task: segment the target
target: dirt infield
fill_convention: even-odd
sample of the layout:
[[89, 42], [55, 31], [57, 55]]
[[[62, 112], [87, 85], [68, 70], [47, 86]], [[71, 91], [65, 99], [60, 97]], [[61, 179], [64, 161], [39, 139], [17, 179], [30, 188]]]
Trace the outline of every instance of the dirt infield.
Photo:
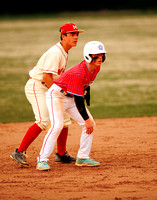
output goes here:
[[[35, 200], [39, 199], [50, 200], [58, 200], [62, 199], [67, 200], [81, 200], [85, 199], [98, 200], [157, 200], [157, 117], [145, 117], [141, 118], [102, 119], [96, 120], [97, 127], [94, 133], [94, 136], [92, 148], [90, 156], [101, 162], [101, 166], [92, 168], [86, 167], [77, 167], [73, 164], [54, 164], [54, 152], [50, 159], [51, 171], [44, 172], [36, 171], [36, 158], [40, 150], [45, 133], [41, 134], [27, 150], [28, 157], [27, 159], [31, 166], [30, 168], [23, 168], [16, 164], [9, 156], [19, 145], [22, 138], [25, 132], [32, 122], [24, 123], [16, 123], [0, 124], [0, 150], [1, 154], [0, 159], [0, 199], [7, 200]], [[79, 144], [81, 129], [75, 122], [72, 122], [69, 133], [67, 151], [76, 157]]]

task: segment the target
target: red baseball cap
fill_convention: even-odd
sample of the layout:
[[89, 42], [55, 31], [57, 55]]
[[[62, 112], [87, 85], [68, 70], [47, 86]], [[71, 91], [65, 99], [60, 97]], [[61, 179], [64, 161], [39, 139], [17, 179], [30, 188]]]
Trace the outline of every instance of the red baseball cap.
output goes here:
[[76, 24], [72, 23], [68, 23], [64, 24], [61, 28], [60, 26], [59, 32], [60, 30], [61, 34], [72, 32], [77, 32], [81, 33], [85, 31], [81, 30], [78, 30], [78, 28]]

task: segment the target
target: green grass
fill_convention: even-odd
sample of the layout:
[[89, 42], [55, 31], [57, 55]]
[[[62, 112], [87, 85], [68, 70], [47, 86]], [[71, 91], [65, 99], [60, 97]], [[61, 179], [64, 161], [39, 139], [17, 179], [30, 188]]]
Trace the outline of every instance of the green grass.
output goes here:
[[70, 21], [76, 23], [80, 29], [84, 29], [86, 33], [80, 34], [78, 45], [69, 52], [68, 68], [80, 62], [83, 58], [82, 53], [85, 43], [91, 40], [98, 40], [104, 43], [108, 53], [106, 62], [102, 66], [101, 70], [91, 88], [91, 105], [90, 110], [95, 118], [146, 116], [152, 116], [157, 115], [157, 53], [156, 49], [157, 43], [157, 15], [153, 14], [141, 13], [118, 13], [99, 13], [79, 14], [75, 15], [70, 13], [58, 16], [52, 16], [41, 18], [40, 17], [28, 19], [21, 18], [9, 20], [10, 19], [0, 19], [0, 42], [1, 46], [0, 51], [0, 122], [12, 122], [34, 120], [32, 109], [25, 96], [24, 91], [25, 84], [28, 79], [28, 73], [35, 65], [41, 55], [50, 47], [60, 40], [58, 29], [62, 24]]

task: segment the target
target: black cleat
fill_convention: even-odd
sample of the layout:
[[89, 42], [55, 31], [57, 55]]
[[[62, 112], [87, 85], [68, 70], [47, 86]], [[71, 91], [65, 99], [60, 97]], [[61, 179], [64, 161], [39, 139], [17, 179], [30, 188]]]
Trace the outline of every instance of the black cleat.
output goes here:
[[18, 149], [16, 149], [16, 151], [11, 154], [10, 157], [18, 163], [25, 167], [29, 167], [29, 165], [26, 160], [26, 152], [25, 151], [17, 152]]
[[67, 150], [64, 155], [60, 156], [57, 152], [56, 154], [55, 161], [57, 163], [71, 163], [76, 161], [76, 158], [75, 158], [68, 154]]

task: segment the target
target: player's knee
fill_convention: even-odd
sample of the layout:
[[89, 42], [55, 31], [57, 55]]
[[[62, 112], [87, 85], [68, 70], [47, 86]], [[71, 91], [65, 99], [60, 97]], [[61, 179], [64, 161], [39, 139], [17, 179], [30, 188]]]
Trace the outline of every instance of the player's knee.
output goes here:
[[55, 135], [58, 139], [58, 135], [59, 136], [61, 131], [62, 131], [64, 124], [62, 123], [51, 123], [51, 126], [49, 130], [50, 130], [54, 133], [52, 134]]
[[50, 120], [48, 119], [46, 120], [41, 120], [38, 124], [38, 125], [42, 130], [46, 130], [50, 122]]
[[64, 126], [64, 124], [61, 120], [60, 122], [54, 124], [53, 130], [56, 132], [59, 132], [60, 133]]
[[71, 125], [71, 121], [70, 121], [66, 123], [64, 123], [64, 128], [70, 127], [68, 126]]
[[70, 118], [66, 118], [65, 120], [64, 118], [64, 126], [65, 128], [69, 126], [71, 123], [71, 122]]

